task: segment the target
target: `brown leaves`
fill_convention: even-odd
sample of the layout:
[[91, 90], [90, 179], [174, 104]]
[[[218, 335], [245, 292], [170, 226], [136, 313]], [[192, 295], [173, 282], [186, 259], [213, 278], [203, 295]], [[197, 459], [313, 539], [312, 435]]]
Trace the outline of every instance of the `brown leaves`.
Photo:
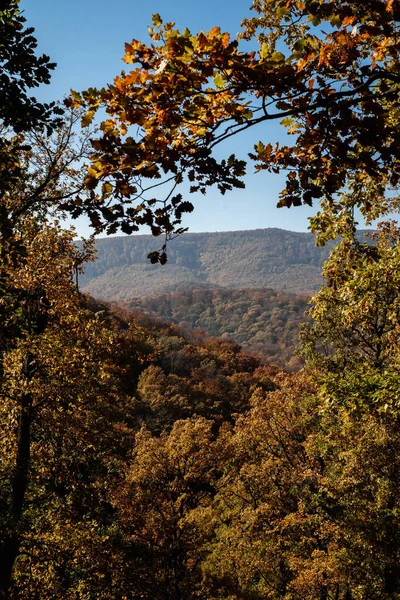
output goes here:
[[[158, 201], [164, 202], [187, 175], [192, 185], [189, 191], [206, 193], [208, 187], [216, 185], [222, 193], [234, 187], [242, 187], [243, 165], [239, 170], [233, 162], [216, 161], [212, 155], [214, 147], [244, 129], [278, 118], [296, 138], [296, 144], [279, 149], [267, 138], [263, 151], [249, 157], [257, 161], [256, 170], [299, 170], [297, 179], [288, 179], [280, 203], [286, 206], [312, 203], [314, 199], [325, 197], [331, 202], [338, 203], [338, 196], [361, 170], [368, 177], [386, 186], [388, 172], [392, 173], [392, 181], [398, 180], [397, 124], [395, 108], [397, 100], [393, 25], [389, 15], [392, 5], [378, 17], [372, 4], [364, 2], [360, 15], [354, 2], [343, 3], [268, 2], [268, 11], [259, 5], [260, 16], [248, 27], [253, 31], [257, 25], [265, 30], [260, 39], [260, 54], [242, 52], [218, 26], [194, 36], [187, 29], [180, 33], [171, 22], [163, 25], [160, 16], [155, 14], [153, 24], [158, 30], [150, 47], [135, 40], [126, 46], [125, 61], [138, 66], [128, 74], [122, 73], [107, 90], [90, 90], [74, 97], [71, 102], [88, 107], [83, 123], [89, 123], [100, 106], [106, 109], [109, 117], [100, 125], [105, 137], [94, 142], [95, 151], [91, 162], [104, 165], [86, 180], [96, 202], [103, 202], [96, 182], [108, 179], [117, 192], [115, 202], [127, 203], [128, 197], [119, 195], [117, 182], [122, 179], [142, 194], [131, 196], [132, 205], [146, 206], [154, 179], [160, 180]], [[175, 225], [172, 210], [163, 212], [164, 223], [158, 225], [169, 236], [181, 219], [179, 213]], [[277, 50], [276, 43], [279, 38], [289, 50], [288, 56]], [[134, 131], [136, 138], [127, 144], [120, 138]], [[130, 224], [138, 226], [143, 218], [138, 210]], [[161, 190], [163, 185], [170, 186], [163, 196]], [[362, 206], [362, 194], [358, 194], [358, 203]], [[128, 227], [124, 210], [122, 221]], [[324, 23], [330, 25], [324, 34]]]

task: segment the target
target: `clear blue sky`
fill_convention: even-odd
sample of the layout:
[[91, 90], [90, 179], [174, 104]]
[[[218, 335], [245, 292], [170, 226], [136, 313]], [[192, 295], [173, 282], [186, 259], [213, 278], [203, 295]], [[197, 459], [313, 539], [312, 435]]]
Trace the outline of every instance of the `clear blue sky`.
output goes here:
[[[61, 99], [70, 89], [83, 90], [91, 86], [100, 87], [111, 81], [126, 66], [121, 60], [124, 50], [124, 42], [130, 42], [133, 38], [147, 41], [147, 27], [151, 22], [151, 14], [158, 12], [165, 21], [174, 20], [179, 28], [189, 27], [192, 32], [207, 30], [216, 25], [235, 36], [239, 32], [241, 19], [250, 14], [249, 9], [250, 2], [243, 0], [165, 0], [72, 0], [66, 2], [57, 2], [53, 0], [22, 0], [21, 5], [29, 26], [35, 27], [40, 51], [50, 55], [57, 64], [51, 84], [39, 90], [36, 94], [41, 100]], [[219, 231], [276, 227], [298, 231], [306, 231], [308, 224], [307, 217], [314, 212], [307, 208], [277, 209], [276, 204], [279, 192], [284, 185], [281, 177], [269, 174], [254, 174], [250, 163], [248, 170], [245, 190], [235, 190], [222, 197], [217, 190], [210, 189], [206, 197], [192, 195], [196, 211], [187, 217], [184, 223], [192, 231]], [[231, 139], [226, 151], [244, 158], [258, 140], [275, 141], [282, 136], [280, 125], [275, 123], [262, 130]], [[85, 231], [84, 224], [79, 224], [78, 229], [82, 235]]]

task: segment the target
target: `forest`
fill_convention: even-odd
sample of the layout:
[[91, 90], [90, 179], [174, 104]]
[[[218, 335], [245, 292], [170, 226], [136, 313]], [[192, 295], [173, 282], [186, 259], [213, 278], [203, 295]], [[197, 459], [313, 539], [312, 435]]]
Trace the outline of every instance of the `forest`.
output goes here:
[[[332, 241], [323, 247], [316, 246], [314, 236], [307, 232], [294, 232], [271, 228], [255, 230], [205, 233], [188, 233], [168, 241], [168, 262], [164, 265], [149, 265], [148, 254], [154, 249], [155, 241], [151, 235], [119, 236], [99, 239], [95, 241], [96, 260], [87, 264], [79, 282], [81, 288], [100, 299], [115, 302], [125, 302], [134, 299], [193, 289], [212, 288], [238, 289], [257, 288], [274, 289], [310, 297], [317, 292], [323, 281], [321, 274], [323, 264], [334, 246]], [[360, 241], [365, 239], [365, 233], [357, 232]]]
[[[400, 230], [398, 225], [400, 166], [400, 6], [397, 0], [254, 0], [252, 18], [244, 19], [239, 37], [258, 49], [249, 51], [217, 27], [194, 34], [154, 14], [149, 45], [136, 40], [125, 45], [125, 70], [104, 88], [75, 91], [63, 102], [42, 103], [35, 98], [33, 89], [49, 83], [55, 66], [46, 54], [38, 55], [36, 36], [22, 14], [19, 0], [3, 0], [0, 13], [0, 600], [400, 600]], [[94, 233], [132, 233], [147, 225], [155, 239], [147, 260], [165, 266], [173, 237], [185, 234], [182, 216], [194, 210], [189, 193], [215, 187], [222, 193], [242, 187], [247, 165], [287, 176], [278, 204], [293, 210], [302, 203], [319, 207], [309, 226], [318, 245], [334, 244], [323, 267], [323, 283], [314, 296], [299, 336], [299, 352], [304, 366], [294, 373], [241, 350], [239, 344], [147, 317], [145, 323], [127, 309], [113, 307], [80, 291], [79, 279], [86, 264], [96, 259], [93, 238], [76, 245], [74, 229], [62, 227], [64, 217], [88, 216]], [[248, 151], [248, 164], [232, 155], [220, 159], [213, 149], [228, 138], [277, 119], [294, 141], [283, 146], [268, 138], [268, 127], [259, 130], [266, 138]], [[357, 219], [372, 230], [366, 239], [357, 237]], [[185, 197], [179, 190], [184, 177], [192, 183]]]
[[287, 370], [298, 370], [302, 365], [302, 361], [296, 353], [299, 342], [299, 328], [307, 320], [305, 313], [309, 306], [306, 298], [292, 294], [266, 289], [244, 289], [236, 290], [224, 289], [218, 290], [197, 289], [193, 290], [135, 299], [121, 305], [127, 307], [142, 323], [146, 322], [146, 314], [175, 323], [184, 328], [199, 329], [211, 336], [220, 337], [240, 344], [243, 350], [257, 355], [268, 363], [279, 365]]

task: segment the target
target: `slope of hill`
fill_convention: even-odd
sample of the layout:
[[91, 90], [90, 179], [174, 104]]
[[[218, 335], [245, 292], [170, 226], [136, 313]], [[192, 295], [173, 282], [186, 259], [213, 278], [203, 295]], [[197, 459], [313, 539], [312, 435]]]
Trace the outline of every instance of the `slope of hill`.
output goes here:
[[305, 320], [304, 313], [307, 307], [307, 298], [284, 292], [279, 292], [269, 289], [211, 290], [190, 290], [144, 298], [137, 298], [126, 304], [129, 309], [144, 311], [149, 314], [176, 323], [185, 328], [200, 328], [209, 335], [225, 338], [240, 344], [245, 351], [256, 353], [268, 361], [285, 367], [291, 370], [297, 370], [301, 365], [300, 359], [295, 354], [298, 338], [299, 325]]
[[168, 264], [163, 266], [150, 264], [146, 255], [157, 247], [157, 239], [148, 235], [102, 239], [96, 242], [98, 257], [94, 263], [87, 266], [85, 274], [81, 281], [82, 289], [103, 300], [124, 301], [137, 297], [142, 297], [182, 290], [202, 288], [271, 288], [310, 295], [317, 290], [321, 282], [321, 268], [328, 255], [331, 245], [324, 248], [316, 247], [314, 236], [310, 233], [299, 233], [276, 229], [259, 229], [261, 230], [212, 233], [198, 233], [186, 234], [172, 241], [168, 248]]

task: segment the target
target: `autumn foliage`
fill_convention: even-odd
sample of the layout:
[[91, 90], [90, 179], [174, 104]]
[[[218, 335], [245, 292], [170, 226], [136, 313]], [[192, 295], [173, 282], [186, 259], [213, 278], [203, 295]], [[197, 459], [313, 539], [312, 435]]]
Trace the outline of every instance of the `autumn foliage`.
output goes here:
[[[1, 155], [0, 196], [0, 600], [139, 600], [400, 600], [399, 276], [400, 233], [396, 222], [384, 221], [367, 241], [355, 235], [355, 206], [370, 220], [396, 208], [399, 170], [398, 120], [398, 3], [392, 0], [357, 2], [274, 0], [253, 3], [256, 16], [244, 23], [242, 39], [257, 37], [260, 50], [248, 52], [217, 27], [194, 36], [154, 16], [150, 47], [137, 41], [126, 45], [125, 63], [139, 65], [102, 90], [73, 93], [61, 124], [54, 106], [39, 105], [26, 91], [49, 78], [49, 58], [35, 58], [32, 30], [26, 30], [16, 1], [8, 0], [0, 14], [0, 26], [7, 35], [0, 56], [5, 75], [0, 82]], [[194, 192], [215, 184], [223, 192], [242, 185], [245, 164], [233, 156], [217, 161], [212, 147], [241, 130], [277, 118], [297, 137], [292, 147], [260, 142], [251, 154], [259, 168], [289, 171], [280, 204], [289, 206], [321, 198], [321, 211], [311, 223], [321, 242], [339, 233], [343, 236], [324, 267], [325, 282], [310, 308], [311, 323], [303, 328], [302, 346], [305, 368], [291, 375], [241, 351], [237, 344], [157, 322], [140, 323], [132, 314], [81, 295], [78, 276], [94, 252], [90, 241], [77, 249], [73, 231], [61, 228], [56, 216], [88, 214], [96, 230], [133, 232], [141, 224], [149, 224], [154, 235], [180, 233], [182, 215], [193, 208], [174, 188], [187, 176]], [[98, 136], [91, 132], [76, 137], [77, 118], [86, 129], [101, 106], [109, 113]], [[162, 181], [173, 186], [163, 200], [151, 194]], [[9, 53], [26, 49], [26, 63], [12, 61]], [[165, 248], [151, 256], [154, 263], [166, 261]], [[6, 106], [3, 92], [16, 97], [14, 106]]]
[[[85, 107], [84, 126], [91, 121], [100, 107], [106, 108], [107, 118], [101, 122], [102, 135], [92, 142], [94, 150], [86, 182], [99, 209], [91, 216], [96, 226], [129, 232], [146, 223], [155, 235], [164, 232], [167, 238], [181, 230], [182, 213], [193, 210], [193, 205], [180, 194], [178, 186], [186, 178], [190, 184], [190, 192], [203, 191], [215, 184], [222, 194], [234, 187], [242, 187], [246, 163], [232, 155], [220, 160], [212, 154], [215, 147], [240, 132], [278, 119], [296, 141], [285, 145], [262, 139], [248, 155], [258, 170], [283, 171], [288, 175], [278, 206], [295, 206], [320, 201], [322, 210], [312, 221], [312, 227], [322, 242], [342, 231], [357, 206], [368, 221], [397, 208], [396, 196], [386, 196], [387, 189], [397, 189], [399, 181], [398, 164], [398, 34], [399, 6], [393, 0], [332, 2], [267, 0], [253, 3], [256, 16], [243, 22], [240, 44], [217, 27], [194, 35], [187, 29], [180, 33], [172, 22], [163, 23], [159, 15], [154, 15], [150, 46], [135, 40], [125, 46], [124, 62], [134, 68], [122, 73], [106, 88], [73, 94], [67, 104]], [[247, 51], [243, 39], [257, 43], [259, 49]], [[153, 254], [153, 260], [165, 260], [165, 254]]]

